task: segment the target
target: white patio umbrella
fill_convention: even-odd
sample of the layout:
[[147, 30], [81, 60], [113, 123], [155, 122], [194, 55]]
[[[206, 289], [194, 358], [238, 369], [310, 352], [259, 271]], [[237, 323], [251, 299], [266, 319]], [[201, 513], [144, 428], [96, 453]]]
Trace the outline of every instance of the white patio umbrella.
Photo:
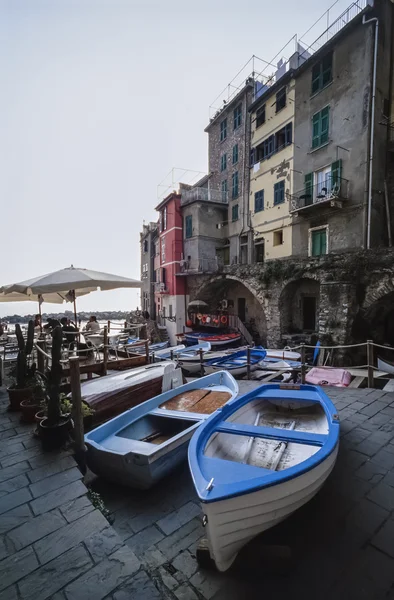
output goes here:
[[57, 295], [67, 301], [74, 302], [74, 309], [75, 319], [77, 319], [76, 308], [76, 298], [97, 290], [109, 290], [121, 288], [141, 288], [141, 282], [137, 280], [132, 279], [121, 276], [80, 268], [75, 268], [71, 265], [70, 267], [1, 288], [0, 293], [4, 293], [4, 297], [15, 293], [31, 297], [29, 298], [41, 296], [43, 300], [50, 302], [49, 297], [54, 297]]

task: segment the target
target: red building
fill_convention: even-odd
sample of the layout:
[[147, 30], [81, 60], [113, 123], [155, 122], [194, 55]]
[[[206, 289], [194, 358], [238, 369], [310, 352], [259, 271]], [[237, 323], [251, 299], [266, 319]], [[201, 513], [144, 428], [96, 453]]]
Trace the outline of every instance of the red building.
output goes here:
[[185, 278], [176, 276], [180, 269], [180, 262], [183, 258], [183, 222], [181, 210], [181, 195], [173, 192], [162, 201], [156, 208], [159, 213], [159, 233], [154, 264], [156, 278], [155, 291], [155, 300], [157, 312], [161, 322], [167, 326], [171, 344], [176, 344], [176, 333], [182, 333], [185, 324], [186, 308], [186, 288]]

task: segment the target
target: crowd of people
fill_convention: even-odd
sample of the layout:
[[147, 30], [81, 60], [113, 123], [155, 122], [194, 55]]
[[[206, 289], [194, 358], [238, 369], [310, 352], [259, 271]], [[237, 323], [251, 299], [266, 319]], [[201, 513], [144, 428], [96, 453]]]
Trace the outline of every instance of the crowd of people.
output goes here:
[[[42, 325], [41, 315], [37, 314], [34, 319], [34, 330], [38, 335], [42, 330], [46, 331], [51, 330], [57, 326], [61, 326], [63, 332], [63, 336], [66, 344], [73, 344], [76, 340], [80, 330], [81, 321], [79, 321], [79, 327], [67, 317], [60, 318], [60, 320], [49, 318], [46, 324]], [[96, 316], [92, 315], [82, 330], [82, 333], [92, 334], [100, 332], [100, 325], [97, 320]]]

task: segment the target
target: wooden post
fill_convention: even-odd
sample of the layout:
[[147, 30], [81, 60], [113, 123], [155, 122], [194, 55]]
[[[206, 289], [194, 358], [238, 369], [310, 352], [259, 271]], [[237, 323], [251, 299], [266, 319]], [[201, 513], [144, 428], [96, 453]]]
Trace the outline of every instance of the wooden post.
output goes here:
[[247, 379], [250, 380], [250, 366], [251, 368], [250, 361], [250, 357], [251, 353], [250, 351], [250, 347], [248, 347], [247, 350]]
[[45, 351], [44, 350], [45, 343], [44, 340], [38, 339], [37, 341], [37, 345], [39, 349], [37, 351], [37, 367], [39, 372], [44, 374], [45, 372], [45, 357], [43, 353], [39, 350]]
[[146, 360], [146, 364], [149, 364], [149, 342], [147, 339], [145, 342], [145, 348]]
[[124, 321], [124, 329], [127, 329], [127, 321]]
[[155, 353], [153, 350], [151, 357], [150, 356], [150, 361], [152, 364], [155, 363]]
[[373, 365], [374, 361], [373, 352], [373, 341], [371, 340], [367, 340], [367, 359], [368, 381], [368, 388], [373, 388], [374, 386], [374, 372]]
[[201, 347], [199, 351], [200, 361], [200, 375], [203, 376], [204, 376], [204, 372], [203, 355], [203, 350]]
[[306, 365], [305, 364], [305, 344], [301, 344], [301, 383], [304, 384], [305, 382]]
[[84, 443], [84, 433], [82, 409], [82, 402], [80, 376], [79, 357], [72, 357], [69, 359], [70, 367], [70, 376], [71, 394], [73, 409], [72, 413], [74, 424], [74, 439], [76, 459], [84, 475], [86, 472], [86, 447]]
[[111, 321], [109, 319], [107, 322], [108, 334], [110, 331], [110, 325]]
[[170, 357], [171, 361], [172, 361], [174, 357], [173, 350], [171, 350], [170, 353]]
[[108, 330], [106, 326], [104, 328], [104, 339], [103, 360], [103, 376], [107, 375], [108, 354]]

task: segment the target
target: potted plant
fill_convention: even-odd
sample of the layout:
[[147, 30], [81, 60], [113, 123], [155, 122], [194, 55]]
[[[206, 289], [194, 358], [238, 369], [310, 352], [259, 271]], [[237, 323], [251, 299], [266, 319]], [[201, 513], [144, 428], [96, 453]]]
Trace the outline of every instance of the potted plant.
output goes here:
[[33, 394], [35, 383], [35, 375], [36, 367], [35, 363], [28, 365], [28, 358], [32, 353], [34, 337], [34, 324], [31, 319], [28, 325], [27, 340], [25, 341], [19, 324], [16, 324], [15, 329], [19, 349], [15, 369], [15, 381], [8, 389], [9, 399], [10, 403], [8, 409], [12, 411], [20, 410], [20, 405], [22, 401], [33, 399]]
[[[84, 429], [85, 432], [90, 430], [93, 424], [93, 420], [94, 410], [90, 408], [86, 402], [85, 403], [82, 398], [82, 413]], [[72, 402], [70, 398], [65, 394], [61, 394], [61, 399], [60, 399], [62, 411], [65, 414], [72, 414]]]
[[62, 329], [60, 323], [56, 322], [51, 333], [52, 337], [52, 363], [48, 378], [48, 387], [49, 393], [47, 399], [47, 416], [38, 423], [39, 435], [44, 451], [52, 450], [63, 446], [69, 440], [69, 434], [72, 423], [70, 414], [62, 414], [60, 398], [60, 387], [62, 375], [62, 367], [60, 361], [61, 357], [62, 337]]

